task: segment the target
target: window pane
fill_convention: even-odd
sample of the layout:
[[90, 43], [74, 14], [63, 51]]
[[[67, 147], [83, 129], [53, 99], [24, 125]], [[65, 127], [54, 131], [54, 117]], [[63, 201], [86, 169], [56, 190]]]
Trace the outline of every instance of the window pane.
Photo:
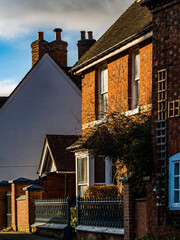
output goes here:
[[101, 71], [101, 93], [109, 91], [108, 90], [108, 79], [107, 72], [108, 74], [107, 69], [105, 69]]
[[79, 186], [78, 189], [78, 194], [80, 197], [84, 197], [84, 194], [87, 189], [87, 186]]
[[179, 175], [179, 163], [175, 163], [174, 168], [174, 175]]
[[134, 58], [134, 75], [135, 79], [139, 79], [140, 75], [140, 57], [139, 52], [136, 52]]
[[174, 203], [179, 203], [179, 191], [175, 191], [174, 194]]
[[78, 183], [87, 183], [87, 158], [78, 158]]
[[133, 98], [134, 106], [132, 107], [137, 107], [139, 104], [139, 81], [134, 81], [133, 86]]
[[109, 94], [106, 93], [102, 94], [102, 98], [101, 96], [102, 102], [102, 114], [105, 115], [107, 114], [107, 107], [108, 95]]
[[95, 160], [95, 183], [105, 183], [105, 159], [102, 157], [96, 157]]
[[175, 177], [174, 180], [174, 189], [179, 189], [179, 177]]

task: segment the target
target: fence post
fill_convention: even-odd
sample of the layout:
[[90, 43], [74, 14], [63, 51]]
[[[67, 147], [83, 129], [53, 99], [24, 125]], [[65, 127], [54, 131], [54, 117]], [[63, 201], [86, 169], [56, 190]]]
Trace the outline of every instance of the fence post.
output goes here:
[[67, 225], [68, 225], [64, 230], [64, 239], [66, 240], [70, 240], [71, 238], [71, 234], [70, 219], [70, 198], [69, 195], [66, 199], [67, 205]]
[[77, 197], [77, 201], [78, 215], [78, 225], [80, 225], [81, 216], [80, 211], [80, 196]]
[[124, 183], [124, 240], [130, 240], [134, 239], [134, 215], [133, 202], [132, 185], [130, 180], [125, 182]]
[[67, 214], [68, 222], [68, 226], [70, 226], [70, 197], [68, 196], [66, 200], [67, 200]]

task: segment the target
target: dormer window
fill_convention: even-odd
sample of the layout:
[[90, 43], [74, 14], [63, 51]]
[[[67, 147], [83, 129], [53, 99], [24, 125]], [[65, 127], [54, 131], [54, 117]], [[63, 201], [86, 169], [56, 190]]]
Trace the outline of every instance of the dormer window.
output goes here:
[[140, 58], [139, 49], [137, 49], [133, 52], [132, 59], [132, 109], [134, 109], [138, 107], [139, 105], [139, 90], [140, 74]]
[[99, 119], [100, 119], [107, 115], [108, 101], [108, 71], [107, 67], [103, 67], [99, 69]]

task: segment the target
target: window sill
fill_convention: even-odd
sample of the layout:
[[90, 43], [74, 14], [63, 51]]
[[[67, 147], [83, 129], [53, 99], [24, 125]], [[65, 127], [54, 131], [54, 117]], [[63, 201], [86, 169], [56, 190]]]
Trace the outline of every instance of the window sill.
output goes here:
[[141, 113], [140, 112], [140, 110], [139, 106], [131, 110], [125, 112], [126, 117], [127, 116], [131, 116], [137, 114]]
[[105, 183], [94, 183], [94, 185], [98, 186], [105, 185], [107, 184]]
[[169, 207], [169, 210], [173, 211], [174, 210], [179, 210], [180, 212], [180, 204], [176, 205], [178, 206], [173, 206], [173, 205]]
[[104, 117], [100, 119], [93, 122], [93, 126], [99, 125], [106, 122], [107, 120], [107, 116], [104, 116]]

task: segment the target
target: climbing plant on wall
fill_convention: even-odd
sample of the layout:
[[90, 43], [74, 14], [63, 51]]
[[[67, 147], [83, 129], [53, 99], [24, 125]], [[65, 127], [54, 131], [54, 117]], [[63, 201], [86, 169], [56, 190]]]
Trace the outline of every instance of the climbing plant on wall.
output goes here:
[[112, 159], [113, 163], [117, 166], [125, 166], [127, 170], [127, 174], [130, 175], [133, 180], [134, 184], [134, 190], [137, 192], [142, 190], [142, 177], [150, 174], [152, 166], [152, 147], [151, 124], [151, 116], [143, 114], [130, 117], [124, 115], [118, 114], [113, 113], [108, 117], [106, 122], [101, 125], [97, 127], [97, 131], [88, 143], [88, 148], [93, 150], [95, 154], [99, 155], [108, 156]]

